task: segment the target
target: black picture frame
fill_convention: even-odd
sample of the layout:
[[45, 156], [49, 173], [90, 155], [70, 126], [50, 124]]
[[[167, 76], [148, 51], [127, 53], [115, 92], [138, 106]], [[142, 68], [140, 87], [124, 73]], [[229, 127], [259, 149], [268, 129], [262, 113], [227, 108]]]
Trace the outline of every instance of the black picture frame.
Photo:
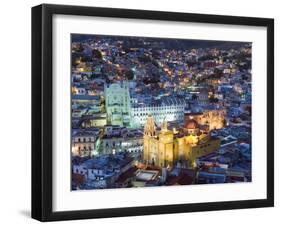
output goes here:
[[[274, 206], [274, 19], [230, 16], [194, 14], [171, 12], [151, 11], [124, 9], [75, 6], [57, 5], [43, 4], [32, 8], [32, 218], [42, 221], [73, 220], [76, 219], [99, 218], [173, 213], [203, 211], [237, 209], [247, 208], [268, 207]], [[156, 20], [220, 24], [229, 25], [241, 25], [267, 27], [267, 151], [267, 198], [265, 199], [217, 202], [186, 204], [176, 204], [153, 206], [122, 208], [99, 209], [91, 210], [78, 210], [58, 212], [53, 212], [52, 207], [53, 198], [52, 191], [52, 117], [52, 101], [53, 95], [52, 90], [52, 19], [55, 14], [105, 17]]]

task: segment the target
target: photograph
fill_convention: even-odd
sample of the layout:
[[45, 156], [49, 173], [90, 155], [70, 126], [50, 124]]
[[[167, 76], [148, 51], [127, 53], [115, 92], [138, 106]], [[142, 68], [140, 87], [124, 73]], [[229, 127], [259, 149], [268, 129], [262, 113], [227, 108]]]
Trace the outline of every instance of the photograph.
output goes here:
[[71, 86], [68, 90], [71, 94], [71, 147], [69, 151], [71, 158], [71, 191], [104, 189], [137, 188], [163, 186], [205, 186], [209, 184], [244, 183], [252, 183], [252, 43], [234, 41], [147, 37], [70, 33], [71, 67]]
[[0, 226], [38, 226], [45, 222], [54, 222], [50, 226], [66, 226], [78, 224], [82, 226], [155, 226], [205, 225], [209, 226], [268, 225], [272, 222], [281, 222], [281, 165], [277, 163], [281, 157], [281, 104], [281, 90], [278, 86], [281, 82], [281, 44], [281, 15], [278, 1], [259, 1], [254, 5], [252, 1], [238, 0], [227, 4], [225, 0], [175, 1], [133, 1], [127, 0], [79, 1], [73, 0], [25, 1], [2, 1], [1, 10], [1, 93], [1, 149], [3, 155], [1, 181]]
[[274, 206], [274, 18], [269, 18], [215, 13], [211, 14], [181, 12], [127, 8], [94, 7], [90, 6], [42, 4], [32, 7], [32, 149], [31, 217], [40, 221], [55, 221], [180, 213], [270, 207]]

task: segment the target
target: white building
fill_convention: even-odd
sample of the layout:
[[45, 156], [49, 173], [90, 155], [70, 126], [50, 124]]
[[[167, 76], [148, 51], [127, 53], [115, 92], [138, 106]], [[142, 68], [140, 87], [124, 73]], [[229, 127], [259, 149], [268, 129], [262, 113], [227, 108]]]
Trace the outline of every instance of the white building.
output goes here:
[[142, 152], [143, 150], [143, 132], [135, 129], [131, 129], [115, 127], [107, 127], [105, 131], [105, 133], [101, 140], [102, 150], [103, 150], [103, 154], [116, 154], [120, 152]]
[[86, 156], [91, 157], [95, 155], [97, 155], [97, 143], [99, 132], [99, 130], [95, 131], [80, 131], [74, 134], [72, 138], [72, 155], [75, 156], [85, 157]]
[[163, 121], [164, 120], [168, 122], [173, 121], [183, 121], [184, 119], [184, 112], [185, 108], [188, 104], [186, 100], [184, 99], [177, 98], [173, 97], [166, 97], [168, 98], [163, 98], [156, 103], [154, 104], [141, 105], [137, 104], [132, 106], [132, 118], [133, 126], [135, 127], [139, 127], [144, 125], [148, 116], [153, 116], [157, 125], [160, 125]]
[[122, 155], [108, 156], [109, 155], [105, 156], [99, 157], [89, 159], [84, 162], [80, 164], [72, 164], [72, 173], [82, 175], [84, 178], [86, 187], [93, 189], [94, 188], [108, 188], [113, 186], [116, 179], [123, 173], [132, 167], [133, 162], [133, 158]]
[[86, 107], [95, 106], [100, 106], [101, 104], [101, 100], [100, 96], [96, 95], [90, 95], [84, 94], [86, 95], [72, 95], [72, 104], [74, 108], [76, 108], [80, 106]]
[[105, 84], [105, 99], [106, 105], [107, 119], [109, 124], [113, 125], [126, 126], [130, 126], [131, 114], [130, 94], [129, 93], [129, 85], [127, 81], [120, 82], [122, 83]]

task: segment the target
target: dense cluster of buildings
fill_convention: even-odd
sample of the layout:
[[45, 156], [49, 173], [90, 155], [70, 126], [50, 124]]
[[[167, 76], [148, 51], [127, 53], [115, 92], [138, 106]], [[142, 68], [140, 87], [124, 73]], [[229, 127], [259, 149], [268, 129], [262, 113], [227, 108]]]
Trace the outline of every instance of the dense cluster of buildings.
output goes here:
[[104, 36], [86, 36], [72, 35], [72, 186], [72, 190], [87, 189], [132, 187], [240, 182], [251, 181], [251, 66], [251, 44], [247, 43], [199, 41], [195, 42], [147, 38], [116, 37]]

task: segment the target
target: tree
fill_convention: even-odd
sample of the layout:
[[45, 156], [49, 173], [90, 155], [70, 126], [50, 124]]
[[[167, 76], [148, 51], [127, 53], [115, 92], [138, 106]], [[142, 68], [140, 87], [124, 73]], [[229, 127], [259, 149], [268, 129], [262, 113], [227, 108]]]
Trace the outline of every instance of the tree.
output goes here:
[[84, 47], [83, 47], [82, 43], [79, 43], [79, 44], [76, 50], [78, 52], [83, 52], [84, 51]]
[[215, 98], [214, 95], [211, 95], [209, 99], [210, 103], [217, 103], [219, 101], [218, 98]]
[[192, 100], [197, 100], [198, 98], [199, 97], [195, 94], [192, 95]]
[[249, 78], [244, 74], [241, 75], [242, 80], [247, 80]]
[[127, 80], [133, 80], [134, 78], [134, 72], [132, 70], [129, 70], [125, 71], [125, 76]]
[[102, 59], [102, 54], [99, 50], [95, 49], [92, 50], [92, 55], [93, 59]]
[[214, 76], [213, 74], [214, 78], [221, 78], [223, 75], [223, 71], [217, 68], [215, 68], [214, 71]]

